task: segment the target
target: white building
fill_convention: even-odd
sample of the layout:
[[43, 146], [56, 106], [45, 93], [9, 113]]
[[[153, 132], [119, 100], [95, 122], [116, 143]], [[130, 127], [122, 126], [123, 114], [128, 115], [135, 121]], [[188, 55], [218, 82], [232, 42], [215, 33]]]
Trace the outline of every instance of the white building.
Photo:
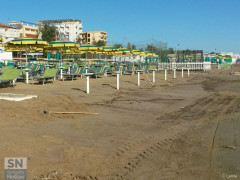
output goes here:
[[5, 62], [3, 61], [8, 62], [8, 60], [12, 60], [13, 57], [12, 52], [6, 52], [4, 51], [4, 47], [0, 47], [0, 62]]
[[60, 20], [47, 20], [39, 21], [36, 23], [40, 25], [45, 23], [56, 26], [59, 33], [58, 40], [65, 40], [69, 41], [76, 42], [78, 38], [81, 38], [82, 30], [82, 22], [80, 20], [74, 19], [64, 19]]
[[21, 37], [26, 38], [24, 37], [31, 38], [38, 38], [38, 32], [39, 30], [38, 25], [30, 22], [21, 21], [19, 22], [15, 21], [11, 21], [10, 23], [9, 21], [9, 25], [13, 27], [18, 27], [20, 30], [20, 37], [23, 38]]
[[19, 38], [20, 36], [20, 32], [19, 28], [15, 27], [0, 23], [0, 37], [2, 37], [3, 41], [3, 43], [5, 43], [12, 40], [16, 38]]
[[227, 56], [227, 55], [232, 57], [232, 63], [236, 63], [237, 60], [240, 59], [240, 54], [235, 54], [232, 52], [220, 52], [220, 55], [223, 56]]
[[222, 56], [226, 56], [227, 55], [232, 57], [234, 54], [233, 52], [220, 52], [221, 57]]

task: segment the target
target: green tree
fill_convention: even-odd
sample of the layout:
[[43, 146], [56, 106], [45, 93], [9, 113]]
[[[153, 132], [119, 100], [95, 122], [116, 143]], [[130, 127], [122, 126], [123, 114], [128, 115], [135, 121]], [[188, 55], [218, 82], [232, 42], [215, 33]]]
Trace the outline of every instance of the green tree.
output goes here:
[[157, 55], [158, 55], [161, 60], [164, 60], [164, 57], [165, 59], [171, 50], [167, 49], [162, 49], [161, 47], [157, 47], [151, 44], [147, 44], [147, 46], [145, 50], [156, 54]]
[[175, 53], [173, 48], [169, 48], [168, 50], [168, 54], [174, 54]]
[[105, 46], [106, 44], [106, 42], [102, 40], [98, 40], [100, 41], [96, 42], [96, 45], [100, 47], [101, 46]]
[[151, 53], [156, 53], [157, 52], [157, 48], [155, 46], [148, 44], [147, 43], [146, 51], [153, 52]]
[[81, 36], [79, 35], [76, 40], [77, 45], [78, 44], [81, 44]]
[[103, 46], [107, 45], [106, 44], [106, 42], [102, 40], [97, 41], [97, 43], [94, 39], [92, 43], [92, 44], [100, 47]]
[[115, 48], [122, 48], [123, 47], [122, 44], [117, 44], [117, 43], [112, 46]]
[[132, 50], [136, 49], [136, 45], [132, 44], [128, 42], [127, 47], [127, 49], [131, 49]]
[[43, 26], [41, 26], [39, 30], [41, 35], [42, 35], [42, 40], [44, 40], [48, 42], [54, 41], [55, 39], [56, 34], [58, 34], [57, 29], [55, 26], [51, 25], [45, 23]]

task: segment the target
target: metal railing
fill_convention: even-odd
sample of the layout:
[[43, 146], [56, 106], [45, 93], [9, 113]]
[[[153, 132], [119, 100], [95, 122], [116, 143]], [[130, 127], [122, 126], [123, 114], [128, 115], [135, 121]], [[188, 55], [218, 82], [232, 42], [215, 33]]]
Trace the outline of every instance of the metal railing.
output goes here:
[[172, 62], [174, 63], [158, 63], [158, 69], [161, 70], [167, 69], [168, 70], [172, 70], [174, 69], [179, 70], [183, 70], [181, 69], [186, 70], [202, 70], [206, 69], [204, 67], [204, 63], [202, 62], [198, 62], [182, 63], [176, 63]]

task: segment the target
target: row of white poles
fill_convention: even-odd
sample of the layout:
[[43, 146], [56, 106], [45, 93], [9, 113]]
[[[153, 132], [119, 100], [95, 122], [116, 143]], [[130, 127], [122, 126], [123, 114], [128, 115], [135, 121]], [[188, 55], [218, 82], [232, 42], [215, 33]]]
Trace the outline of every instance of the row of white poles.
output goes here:
[[[120, 86], [120, 76], [121, 72], [116, 72], [117, 76], [117, 90], [119, 90]], [[87, 94], [91, 93], [90, 92], [89, 83], [89, 76], [86, 77], [87, 85]], [[154, 84], [155, 82], [155, 70], [152, 71], [153, 75], [152, 73], [153, 80], [152, 80]], [[136, 72], [138, 73], [138, 86], [140, 86], [140, 79], [141, 81], [140, 76], [140, 72]], [[167, 69], [165, 69], [165, 80], [167, 80]], [[174, 71], [174, 80], [176, 77], [176, 69], [172, 70]], [[182, 68], [182, 77], [184, 77], [184, 71]], [[190, 71], [188, 68], [188, 76], [190, 76]]]
[[[121, 73], [117, 73], [117, 90], [119, 90], [119, 74]], [[138, 86], [140, 86], [140, 72], [138, 72]], [[153, 76], [152, 74], [153, 80], [152, 80], [154, 84], [155, 82], [155, 71], [153, 71]], [[165, 80], [167, 80], [167, 69], [165, 69]], [[176, 69], [174, 69], [174, 79], [176, 79]], [[184, 72], [182, 68], [182, 77], [184, 77]], [[190, 71], [188, 68], [188, 76], [190, 76]]]
[[[88, 95], [90, 92], [90, 87], [89, 76], [86, 76], [87, 91], [86, 91]], [[122, 72], [116, 72], [117, 76], [117, 90], [119, 90], [120, 82], [120, 73]], [[155, 70], [152, 71], [153, 75], [152, 73], [153, 80], [152, 80], [154, 84], [155, 82]], [[138, 86], [140, 86], [140, 72], [138, 72]], [[26, 71], [26, 82], [28, 85], [28, 71]], [[167, 80], [167, 69], [165, 69], [165, 80]], [[174, 80], [176, 77], [176, 69], [172, 70], [174, 71]], [[182, 77], [184, 77], [184, 72], [182, 68]], [[190, 71], [188, 68], [188, 76], [190, 76]], [[60, 75], [62, 76], [62, 74]], [[62, 77], [60, 78], [62, 79]]]

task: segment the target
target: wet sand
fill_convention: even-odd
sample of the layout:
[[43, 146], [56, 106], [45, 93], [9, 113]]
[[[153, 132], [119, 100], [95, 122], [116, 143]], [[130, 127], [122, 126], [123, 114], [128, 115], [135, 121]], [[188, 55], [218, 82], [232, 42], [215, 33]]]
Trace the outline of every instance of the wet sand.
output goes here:
[[[236, 175], [240, 179], [240, 167], [239, 138], [240, 82], [240, 76], [233, 74], [240, 71], [240, 66], [234, 66], [233, 70], [217, 70], [215, 66], [211, 72], [191, 72], [190, 77], [181, 77], [181, 72], [177, 72], [177, 79], [173, 79], [173, 72], [169, 72], [167, 81], [165, 81], [163, 72], [156, 73], [156, 86], [152, 87], [146, 76], [152, 79], [152, 74], [141, 75], [141, 86], [137, 87], [137, 75], [126, 75], [120, 76], [120, 91], [116, 90], [116, 77], [90, 78], [90, 94], [86, 94], [86, 82], [84, 78], [72, 81], [58, 81], [44, 85], [18, 83], [15, 88], [1, 88], [0, 93], [15, 93], [31, 95], [37, 95], [39, 98], [18, 102], [0, 100], [1, 104], [0, 122], [1, 126], [0, 166], [3, 167], [4, 157], [28, 157], [28, 178], [38, 180], [46, 178], [67, 180], [74, 179], [187, 179], [217, 179], [226, 178], [230, 175]], [[50, 111], [77, 111], [96, 112], [100, 115], [75, 115], [43, 114], [46, 109]], [[0, 180], [4, 177], [3, 169], [0, 173]]]

